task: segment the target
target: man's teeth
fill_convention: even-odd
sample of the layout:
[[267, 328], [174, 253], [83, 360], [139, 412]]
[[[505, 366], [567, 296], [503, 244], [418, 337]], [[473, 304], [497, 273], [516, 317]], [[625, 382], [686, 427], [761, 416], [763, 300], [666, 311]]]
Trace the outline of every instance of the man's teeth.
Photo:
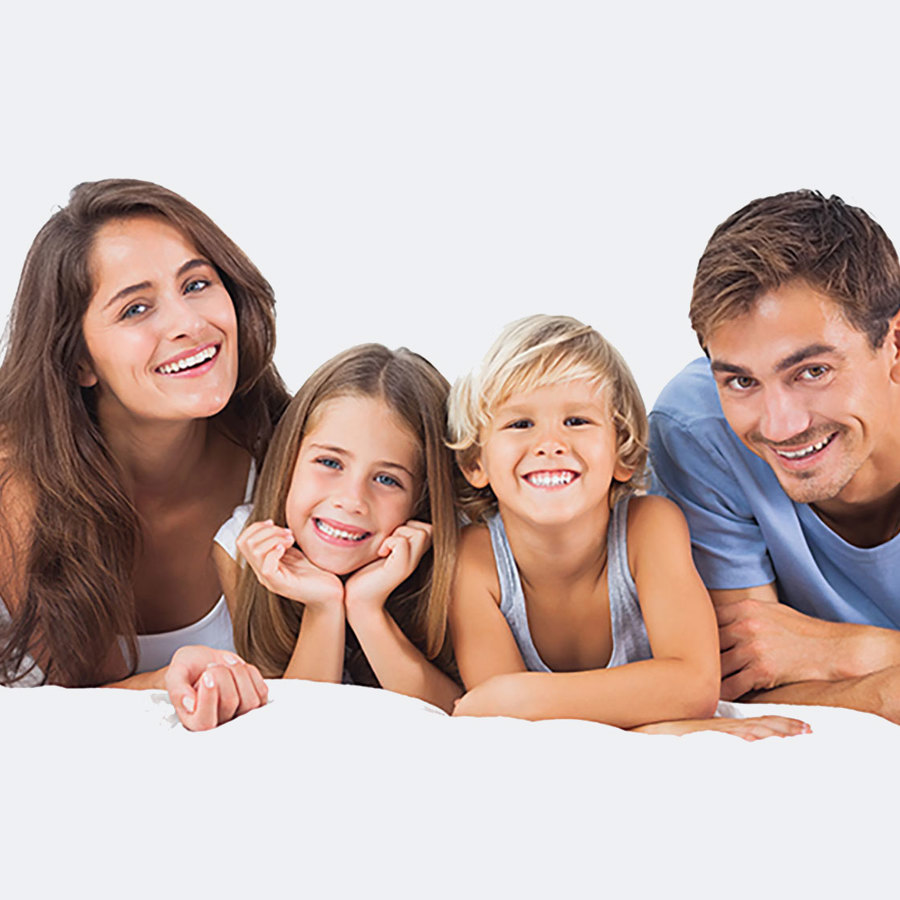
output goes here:
[[556, 471], [554, 472], [541, 472], [533, 473], [527, 476], [527, 480], [533, 485], [542, 487], [551, 486], [556, 486], [569, 484], [575, 478], [575, 473], [568, 471]]
[[316, 525], [320, 531], [327, 535], [341, 539], [355, 541], [362, 541], [368, 534], [368, 532], [349, 532], [336, 528], [321, 520], [316, 519]]
[[210, 346], [189, 357], [180, 360], [176, 362], [158, 367], [158, 371], [164, 374], [173, 374], [188, 368], [196, 366], [214, 357], [218, 351], [218, 346]]
[[830, 435], [821, 441], [800, 450], [794, 451], [789, 451], [775, 450], [776, 453], [786, 459], [800, 459], [805, 457], [824, 448], [832, 439], [834, 435]]

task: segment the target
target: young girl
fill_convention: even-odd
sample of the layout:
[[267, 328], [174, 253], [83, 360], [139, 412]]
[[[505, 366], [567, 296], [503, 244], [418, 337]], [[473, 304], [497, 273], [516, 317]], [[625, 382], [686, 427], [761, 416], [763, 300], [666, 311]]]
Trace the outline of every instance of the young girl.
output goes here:
[[256, 664], [265, 676], [373, 684], [423, 699], [449, 711], [462, 690], [446, 673], [452, 670], [446, 615], [458, 533], [453, 487], [453, 458], [444, 443], [445, 408], [449, 385], [425, 359], [407, 350], [391, 351], [378, 344], [364, 344], [342, 353], [317, 370], [295, 396], [276, 429], [261, 475], [253, 507], [240, 507], [220, 534], [222, 544], [242, 531], [236, 545], [250, 565], [242, 570], [224, 550], [216, 558], [234, 620], [236, 649], [248, 661]]
[[713, 605], [692, 563], [687, 525], [676, 505], [661, 497], [635, 495], [643, 480], [647, 418], [636, 384], [622, 358], [596, 331], [571, 318], [535, 316], [508, 325], [478, 368], [454, 386], [449, 403], [450, 429], [459, 464], [471, 488], [463, 500], [472, 524], [462, 534], [449, 621], [459, 670], [468, 692], [457, 704], [455, 714], [589, 719], [629, 728], [675, 719], [688, 720], [644, 730], [679, 732], [714, 726], [752, 737], [805, 730], [803, 723], [780, 719], [690, 721], [715, 714], [719, 689], [719, 650]]

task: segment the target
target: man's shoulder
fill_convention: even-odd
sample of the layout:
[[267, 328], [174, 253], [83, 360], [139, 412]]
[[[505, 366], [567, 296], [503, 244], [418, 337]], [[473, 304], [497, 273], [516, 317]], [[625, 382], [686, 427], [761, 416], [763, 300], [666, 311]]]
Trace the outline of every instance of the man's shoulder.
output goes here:
[[711, 373], [708, 360], [704, 357], [695, 360], [689, 364], [670, 381], [661, 392], [650, 415], [657, 419], [664, 417], [675, 421], [686, 427], [695, 427], [707, 423], [725, 423], [715, 381]]

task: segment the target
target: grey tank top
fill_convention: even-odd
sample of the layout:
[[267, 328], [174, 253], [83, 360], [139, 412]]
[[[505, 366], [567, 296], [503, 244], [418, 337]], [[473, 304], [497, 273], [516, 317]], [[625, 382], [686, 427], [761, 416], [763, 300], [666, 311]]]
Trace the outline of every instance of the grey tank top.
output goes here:
[[[612, 651], [606, 667], [610, 668], [628, 663], [653, 658], [627, 556], [627, 507], [630, 498], [626, 497], [615, 506], [611, 513], [607, 539], [608, 573], [608, 586], [612, 639]], [[487, 521], [491, 539], [501, 592], [500, 608], [514, 636], [525, 664], [530, 671], [551, 672], [550, 668], [542, 660], [532, 640], [520, 576], [507, 537], [501, 516], [498, 512]]]

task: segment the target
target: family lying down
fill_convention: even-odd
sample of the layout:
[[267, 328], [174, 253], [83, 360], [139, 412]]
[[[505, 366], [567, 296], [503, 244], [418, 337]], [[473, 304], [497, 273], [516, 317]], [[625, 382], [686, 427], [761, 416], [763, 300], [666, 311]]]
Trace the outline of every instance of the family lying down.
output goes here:
[[274, 364], [275, 300], [272, 288], [244, 253], [206, 215], [177, 194], [149, 182], [117, 179], [80, 184], [38, 233], [27, 256], [10, 318], [0, 381], [0, 684], [165, 689], [184, 728], [205, 731], [266, 705], [270, 678], [375, 686], [426, 701], [454, 715], [590, 720], [646, 733], [727, 732], [749, 740], [809, 732], [807, 723], [777, 714], [740, 719], [716, 714], [718, 700], [851, 707], [900, 723], [900, 519], [900, 264], [891, 241], [865, 211], [806, 189], [755, 200], [717, 226], [698, 264], [689, 315], [704, 355], [673, 378], [648, 416], [627, 363], [597, 330], [570, 317], [533, 315], [507, 325], [475, 367], [452, 386], [422, 355], [373, 343], [354, 346], [321, 365], [291, 398]]

